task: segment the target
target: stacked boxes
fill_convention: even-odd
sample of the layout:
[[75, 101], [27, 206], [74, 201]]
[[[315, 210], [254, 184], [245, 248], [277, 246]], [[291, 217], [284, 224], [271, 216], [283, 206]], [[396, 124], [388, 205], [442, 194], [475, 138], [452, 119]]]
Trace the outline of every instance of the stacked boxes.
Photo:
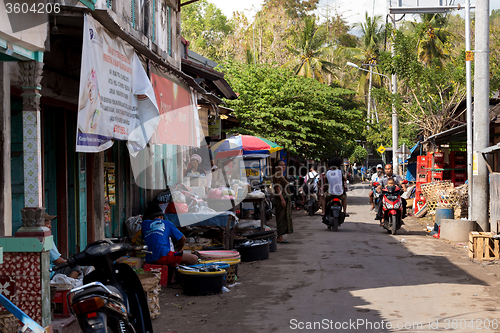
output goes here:
[[435, 170], [436, 169], [443, 169], [444, 167], [444, 154], [441, 152], [436, 152], [432, 153], [428, 153], [429, 164], [433, 170], [429, 170], [428, 175], [429, 182], [440, 181], [444, 180], [443, 179], [443, 171]]
[[[418, 203], [422, 196], [421, 185], [428, 183], [429, 177], [428, 178], [429, 158], [425, 154], [421, 156], [417, 156], [416, 187], [414, 210], [414, 213], [417, 214], [419, 207]], [[422, 206], [425, 202], [425, 199], [423, 199]]]
[[450, 162], [452, 170], [451, 175], [451, 180], [455, 187], [459, 186], [464, 184], [467, 178], [466, 167], [466, 152], [459, 152], [451, 151], [450, 154]]

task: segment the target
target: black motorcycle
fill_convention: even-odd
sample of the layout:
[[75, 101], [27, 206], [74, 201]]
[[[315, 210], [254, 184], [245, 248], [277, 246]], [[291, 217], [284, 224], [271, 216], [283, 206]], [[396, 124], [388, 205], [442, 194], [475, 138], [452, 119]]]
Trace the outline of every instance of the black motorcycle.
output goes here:
[[[265, 202], [264, 200], [265, 205], [264, 210], [266, 218], [266, 222], [272, 219], [273, 213], [272, 208], [273, 210], [273, 205], [271, 196], [269, 192], [269, 185], [260, 183], [261, 184], [253, 185], [252, 187], [253, 189], [257, 189], [261, 191], [265, 194]], [[261, 219], [260, 214], [260, 204], [256, 203], [254, 203], [254, 212], [253, 216], [254, 220], [259, 220]]]
[[[104, 239], [87, 245], [85, 250], [69, 258], [67, 262], [54, 268], [54, 270], [68, 266], [72, 267], [76, 265], [87, 266], [92, 266], [96, 269], [84, 277], [83, 281], [84, 285], [73, 289], [67, 294], [70, 310], [77, 319], [83, 332], [102, 333], [112, 332], [117, 333], [152, 333], [153, 331], [148, 304], [141, 282], [137, 275], [129, 265], [121, 263], [114, 263], [115, 260], [133, 251], [146, 251], [147, 245], [138, 247], [123, 243], [114, 243], [108, 239]], [[71, 304], [69, 301], [72, 295]]]
[[343, 212], [342, 200], [340, 196], [334, 196], [326, 203], [325, 212], [323, 219], [323, 223], [327, 225], [328, 229], [333, 229], [333, 231], [338, 231], [339, 226], [344, 222], [345, 218], [345, 212]]
[[300, 179], [297, 179], [293, 177], [289, 177], [288, 180], [288, 187], [285, 191], [291, 195], [291, 201], [292, 209], [301, 209], [303, 205], [302, 202], [302, 198], [301, 194], [299, 190], [300, 186], [299, 185]]
[[305, 184], [303, 187], [304, 192], [306, 197], [306, 201], [304, 205], [304, 209], [308, 212], [310, 216], [313, 216], [315, 212], [319, 211], [319, 203], [318, 199], [317, 190], [312, 184]]

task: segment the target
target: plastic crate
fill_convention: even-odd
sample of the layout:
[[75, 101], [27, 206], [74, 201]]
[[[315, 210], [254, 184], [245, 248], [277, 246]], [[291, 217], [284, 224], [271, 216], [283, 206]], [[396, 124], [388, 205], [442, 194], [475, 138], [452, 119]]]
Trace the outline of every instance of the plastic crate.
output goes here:
[[143, 266], [144, 271], [151, 272], [149, 271], [160, 272], [161, 274], [160, 281], [160, 285], [163, 287], [167, 287], [169, 278], [169, 267], [166, 265], [146, 264], [144, 264], [144, 268]]

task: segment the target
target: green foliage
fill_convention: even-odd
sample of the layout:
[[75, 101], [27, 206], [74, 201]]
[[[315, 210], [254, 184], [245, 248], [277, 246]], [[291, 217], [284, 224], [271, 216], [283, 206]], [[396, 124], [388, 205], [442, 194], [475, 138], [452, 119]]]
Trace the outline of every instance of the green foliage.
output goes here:
[[235, 114], [240, 122], [240, 127], [234, 130], [242, 134], [258, 135], [282, 145], [286, 150], [292, 153], [314, 159], [326, 159], [332, 156], [349, 156], [355, 148], [355, 140], [364, 125], [362, 118], [362, 112], [358, 109], [359, 105], [353, 100], [354, 92], [340, 88], [332, 88], [315, 80], [295, 75], [289, 70], [268, 65], [253, 64], [249, 65], [227, 60], [223, 65], [225, 76], [235, 91], [239, 94], [239, 99], [232, 101], [227, 101], [228, 105], [235, 110]]
[[349, 160], [354, 163], [354, 162], [359, 163], [364, 162], [368, 157], [368, 153], [366, 149], [361, 146], [357, 145], [355, 149], [351, 156], [350, 156]]
[[292, 32], [292, 39], [295, 45], [288, 48], [289, 52], [293, 55], [293, 59], [282, 66], [293, 68], [295, 74], [309, 78], [313, 78], [323, 83], [324, 81], [324, 74], [332, 74], [331, 70], [334, 66], [326, 58], [327, 54], [332, 52], [331, 48], [327, 46], [327, 31], [325, 26], [317, 26], [315, 16], [309, 16], [304, 18], [304, 24], [301, 29]]
[[181, 29], [182, 35], [186, 40], [190, 41], [190, 49], [208, 58], [216, 61], [220, 60], [220, 50], [223, 45], [226, 38], [233, 33], [233, 27], [221, 10], [214, 5], [206, 0], [202, 0], [183, 7], [181, 14]]

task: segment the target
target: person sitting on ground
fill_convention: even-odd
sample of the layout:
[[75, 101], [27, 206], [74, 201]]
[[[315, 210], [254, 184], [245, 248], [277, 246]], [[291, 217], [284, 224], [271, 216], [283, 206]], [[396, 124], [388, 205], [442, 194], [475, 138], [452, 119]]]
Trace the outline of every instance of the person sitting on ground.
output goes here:
[[[67, 260], [63, 258], [56, 247], [55, 243], [53, 243], [53, 248], [49, 251], [50, 259], [50, 280], [57, 274], [63, 274], [71, 278], [77, 279], [80, 274], [82, 274], [82, 270], [78, 265], [72, 268], [68, 266], [64, 268], [52, 271], [53, 267], [63, 264], [67, 262]], [[58, 216], [52, 216], [46, 213], [44, 214], [45, 221], [45, 227], [52, 231], [52, 226], [51, 221]]]
[[[198, 257], [192, 254], [182, 252], [186, 238], [170, 221], [164, 220], [164, 212], [157, 203], [150, 203], [147, 208], [143, 216], [142, 227], [142, 236], [144, 241], [148, 248], [152, 253], [147, 253], [145, 259], [147, 263], [174, 266], [181, 264], [188, 264], [190, 265], [198, 263]], [[176, 244], [175, 248], [172, 239]]]
[[349, 217], [349, 214], [347, 212], [347, 204], [346, 183], [347, 179], [341, 169], [341, 164], [342, 162], [340, 158], [329, 159], [328, 163], [329, 169], [326, 174], [326, 178], [328, 182], [328, 190], [325, 194], [325, 197], [323, 201], [323, 205], [322, 209], [324, 215], [326, 211], [326, 205], [333, 196], [339, 196], [342, 201], [342, 204], [345, 215], [345, 217]]

